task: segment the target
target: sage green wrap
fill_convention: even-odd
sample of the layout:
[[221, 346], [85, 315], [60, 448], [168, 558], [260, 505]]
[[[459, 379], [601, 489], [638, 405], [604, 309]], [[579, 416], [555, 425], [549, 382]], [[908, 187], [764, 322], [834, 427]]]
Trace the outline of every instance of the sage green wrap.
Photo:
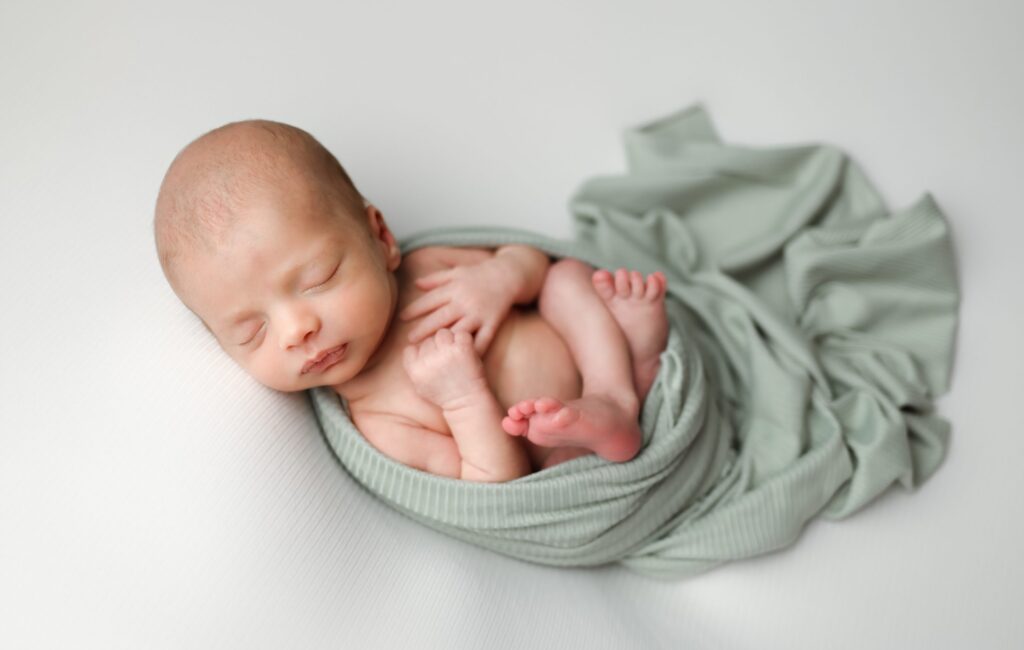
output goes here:
[[907, 208], [890, 213], [857, 164], [830, 145], [753, 148], [722, 144], [703, 106], [698, 104], [625, 132], [628, 173], [588, 179], [570, 200], [576, 241], [564, 241], [510, 227], [448, 227], [418, 233], [400, 242], [403, 252], [430, 245], [467, 246], [532, 245], [556, 258], [575, 257], [597, 267], [663, 271], [668, 279], [669, 339], [656, 380], [640, 411], [645, 446], [632, 461], [614, 464], [591, 454], [503, 484], [476, 483], [434, 476], [395, 462], [372, 448], [351, 424], [345, 403], [328, 387], [308, 392], [324, 436], [346, 470], [370, 492], [409, 517], [452, 536], [527, 561], [560, 566], [592, 566], [618, 561], [638, 572], [661, 577], [692, 575], [729, 560], [762, 554], [792, 544], [810, 517], [842, 518], [858, 510], [897, 481], [910, 490], [929, 477], [944, 459], [951, 425], [933, 412], [933, 400], [948, 389], [959, 300], [955, 263], [945, 216], [928, 193]]

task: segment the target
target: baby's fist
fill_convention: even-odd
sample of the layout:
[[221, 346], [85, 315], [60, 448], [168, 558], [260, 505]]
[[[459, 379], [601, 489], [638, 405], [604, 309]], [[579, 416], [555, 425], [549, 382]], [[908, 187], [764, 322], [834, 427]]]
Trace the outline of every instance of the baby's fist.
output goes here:
[[403, 351], [403, 365], [418, 394], [445, 410], [452, 410], [466, 405], [488, 390], [482, 362], [475, 350], [472, 335], [466, 331], [453, 331], [447, 328], [443, 328], [418, 344], [408, 345]]

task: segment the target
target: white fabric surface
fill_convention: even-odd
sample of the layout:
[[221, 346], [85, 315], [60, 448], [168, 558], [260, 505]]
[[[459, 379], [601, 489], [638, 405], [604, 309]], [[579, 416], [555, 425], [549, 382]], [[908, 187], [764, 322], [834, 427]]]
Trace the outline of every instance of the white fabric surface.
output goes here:
[[[1021, 647], [1024, 531], [1017, 494], [1024, 488], [1019, 329], [1024, 320], [1022, 226], [1016, 197], [1024, 142], [1024, 48], [1017, 32], [1024, 15], [1020, 4], [959, 0], [947, 3], [660, 2], [370, 3], [52, 3], [9, 0], [0, 5], [0, 477], [0, 648], [323, 648], [356, 647], [710, 648]], [[952, 220], [965, 298], [952, 391], [938, 406], [953, 422], [953, 444], [945, 465], [916, 495], [895, 490], [845, 522], [813, 522], [793, 547], [684, 581], [657, 583], [619, 569], [561, 571], [521, 563], [456, 542], [408, 521], [369, 498], [344, 475], [320, 437], [304, 397], [265, 390], [237, 368], [172, 294], [160, 274], [151, 235], [152, 203], [167, 163], [188, 140], [226, 121], [260, 116], [298, 124], [331, 148], [400, 236], [428, 226], [467, 223], [510, 224], [568, 237], [567, 198], [585, 176], [622, 171], [620, 131], [693, 102], [704, 101], [726, 142], [752, 145], [831, 141], [858, 159], [895, 208], [929, 189]], [[507, 126], [499, 142], [480, 143], [477, 134], [497, 121]]]

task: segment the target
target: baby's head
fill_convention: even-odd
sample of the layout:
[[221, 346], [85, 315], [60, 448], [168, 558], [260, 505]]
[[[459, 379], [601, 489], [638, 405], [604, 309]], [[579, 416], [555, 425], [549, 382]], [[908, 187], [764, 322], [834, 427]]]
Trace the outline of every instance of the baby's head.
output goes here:
[[[198, 137], [178, 154], [165, 174], [157, 200], [154, 221], [156, 246], [163, 272], [177, 296], [203, 323], [227, 354], [264, 385], [285, 392], [343, 384], [361, 371], [379, 349], [395, 311], [398, 293], [394, 272], [401, 262], [400, 250], [381, 213], [360, 194], [336, 158], [306, 131], [278, 122], [252, 120], [227, 124]], [[311, 358], [345, 344], [341, 360], [325, 369], [308, 368]]]

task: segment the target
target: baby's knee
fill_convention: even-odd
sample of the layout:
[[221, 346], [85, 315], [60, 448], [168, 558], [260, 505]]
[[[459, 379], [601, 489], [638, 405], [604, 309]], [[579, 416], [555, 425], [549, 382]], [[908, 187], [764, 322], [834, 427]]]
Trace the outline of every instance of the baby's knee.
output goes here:
[[553, 311], [561, 312], [578, 305], [580, 298], [585, 299], [582, 293], [593, 290], [591, 277], [594, 269], [584, 262], [574, 258], [563, 258], [549, 266], [546, 277], [538, 298], [538, 307], [542, 316], [550, 319]]
[[549, 266], [544, 284], [551, 282], [559, 283], [568, 281], [573, 282], [579, 281], [580, 278], [585, 278], [588, 284], [594, 269], [587, 263], [574, 258], [562, 258]]

